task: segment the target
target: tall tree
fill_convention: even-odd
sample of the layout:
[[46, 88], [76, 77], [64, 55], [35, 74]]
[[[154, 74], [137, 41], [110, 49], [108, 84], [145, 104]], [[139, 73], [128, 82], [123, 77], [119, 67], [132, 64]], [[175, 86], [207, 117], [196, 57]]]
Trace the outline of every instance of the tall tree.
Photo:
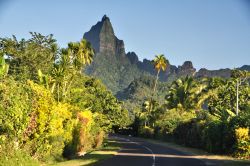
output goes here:
[[53, 67], [55, 61], [58, 57], [58, 47], [55, 40], [52, 35], [43, 36], [39, 33], [34, 33], [30, 32], [32, 37], [28, 40], [22, 39], [19, 42], [15, 36], [11, 38], [0, 38], [0, 51], [5, 55], [6, 59], [10, 65], [9, 74], [14, 76], [19, 79], [30, 79], [37, 80], [37, 73], [38, 69], [43, 69], [43, 72], [47, 74]]
[[91, 45], [87, 40], [83, 39], [79, 42], [70, 42], [68, 45], [68, 49], [70, 56], [71, 59], [75, 67], [76, 68], [81, 72], [84, 65], [90, 65], [88, 64], [92, 63], [94, 54], [94, 50], [91, 46]]
[[149, 102], [149, 111], [148, 115], [149, 114], [152, 112], [154, 104], [153, 103], [153, 98], [156, 92], [157, 83], [159, 78], [159, 74], [161, 70], [164, 71], [167, 69], [167, 64], [168, 66], [169, 62], [165, 57], [163, 54], [159, 54], [161, 55], [156, 55], [154, 60], [152, 61], [157, 72], [155, 81], [154, 83], [153, 92]]
[[154, 85], [153, 94], [154, 92], [153, 96], [155, 94], [156, 90], [157, 83], [159, 78], [159, 74], [161, 70], [164, 71], [166, 70], [169, 63], [169, 62], [165, 57], [163, 54], [159, 54], [161, 55], [156, 55], [154, 61], [153, 59], [154, 67], [157, 71], [156, 79]]
[[203, 92], [203, 91], [207, 86], [197, 81], [192, 77], [187, 76], [184, 78], [180, 78], [173, 82], [167, 95], [166, 96], [167, 104], [168, 108], [172, 109], [173, 108], [178, 108], [181, 110], [186, 110], [195, 109], [201, 106], [201, 102], [200, 100], [204, 101]]
[[[39, 70], [38, 74], [40, 82], [41, 83], [43, 84], [54, 94], [58, 101], [60, 101], [64, 100], [68, 96], [72, 83], [78, 75], [80, 77], [82, 69], [85, 65], [89, 65], [93, 60], [94, 51], [91, 46], [91, 44], [84, 39], [83, 39], [79, 42], [72, 42], [68, 43], [68, 48], [64, 49], [61, 49], [60, 54], [60, 56], [54, 64], [54, 65], [49, 74], [44, 74]], [[76, 71], [81, 71], [79, 72]]]

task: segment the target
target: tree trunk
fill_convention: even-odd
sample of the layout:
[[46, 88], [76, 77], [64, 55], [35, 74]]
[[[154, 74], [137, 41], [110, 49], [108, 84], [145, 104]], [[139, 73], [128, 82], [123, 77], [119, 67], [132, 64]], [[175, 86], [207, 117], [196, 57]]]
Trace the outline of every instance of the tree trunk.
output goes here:
[[157, 82], [159, 78], [160, 69], [159, 71], [158, 69], [155, 82], [152, 95], [150, 101], [149, 105], [150, 103], [149, 113], [151, 113], [153, 109], [153, 98], [155, 94], [156, 90]]
[[152, 98], [154, 95], [156, 90], [157, 82], [159, 78], [160, 69], [159, 71], [158, 69], [155, 82], [153, 92]]

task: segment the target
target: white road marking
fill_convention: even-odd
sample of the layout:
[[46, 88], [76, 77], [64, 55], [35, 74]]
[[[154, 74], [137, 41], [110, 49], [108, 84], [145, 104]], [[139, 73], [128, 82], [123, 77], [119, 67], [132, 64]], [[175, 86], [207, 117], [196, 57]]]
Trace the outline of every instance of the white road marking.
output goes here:
[[[130, 141], [130, 139], [123, 138], [115, 136], [114, 138], [115, 138], [125, 141], [136, 144], [140, 146], [141, 146], [149, 151], [150, 151], [151, 155], [150, 154], [130, 153], [120, 153], [116, 155], [123, 155], [130, 156], [128, 155], [135, 156], [151, 156], [153, 157], [153, 161], [152, 166], [155, 166], [155, 163], [156, 157], [163, 157], [172, 158], [170, 157], [177, 158], [184, 158], [197, 159], [201, 161], [207, 165], [217, 165], [216, 163], [210, 162], [206, 162], [208, 161], [204, 160], [208, 158], [205, 156], [195, 156], [191, 155], [191, 156], [187, 154], [188, 155], [182, 156], [184, 155], [169, 155], [157, 154], [155, 155], [151, 149], [137, 142]], [[122, 150], [121, 148], [119, 151]]]
[[155, 159], [156, 159], [155, 155], [151, 149], [145, 146], [140, 144], [141, 143], [129, 141], [131, 140], [129, 139], [118, 137], [115, 138], [120, 138], [118, 139], [122, 140], [136, 144], [140, 146], [141, 146], [149, 151], [152, 155], [153, 161], [152, 166], [155, 166]]
[[155, 166], [155, 155], [151, 149], [147, 147], [142, 145], [142, 147], [146, 148], [149, 152], [150, 151], [153, 156], [153, 162], [152, 166]]

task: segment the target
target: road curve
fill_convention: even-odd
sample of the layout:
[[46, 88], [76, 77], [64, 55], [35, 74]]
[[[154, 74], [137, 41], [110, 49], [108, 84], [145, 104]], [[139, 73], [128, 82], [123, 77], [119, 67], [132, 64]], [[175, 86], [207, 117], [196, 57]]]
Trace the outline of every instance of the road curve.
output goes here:
[[202, 160], [195, 158], [191, 155], [186, 154], [180, 151], [160, 145], [147, 142], [138, 138], [128, 137], [116, 136], [112, 136], [111, 135], [110, 140], [114, 140], [120, 143], [122, 147], [118, 154], [113, 157], [103, 161], [103, 162], [100, 163], [96, 165], [99, 166], [204, 166], [206, 165]]

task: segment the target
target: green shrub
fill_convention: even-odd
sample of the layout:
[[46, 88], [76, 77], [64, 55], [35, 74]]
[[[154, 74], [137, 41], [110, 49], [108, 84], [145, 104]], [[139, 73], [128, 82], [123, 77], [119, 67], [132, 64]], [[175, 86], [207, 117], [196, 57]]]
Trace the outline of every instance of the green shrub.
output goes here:
[[101, 133], [98, 133], [93, 131], [96, 126], [94, 121], [92, 112], [88, 110], [83, 110], [85, 111], [78, 111], [76, 116], [77, 120], [77, 124], [74, 128], [72, 135], [72, 140], [66, 144], [66, 146], [63, 153], [64, 157], [71, 158], [73, 157], [82, 155], [93, 148], [94, 148], [101, 145], [104, 135], [101, 129], [97, 130]]
[[4, 135], [10, 140], [14, 139], [20, 143], [23, 141], [23, 134], [28, 125], [28, 124], [30, 120], [30, 115], [32, 111], [32, 101], [30, 97], [32, 92], [31, 88], [26, 84], [24, 84], [20, 82], [16, 82], [14, 79], [10, 78], [6, 78], [6, 79], [0, 81], [0, 135]]
[[174, 136], [175, 143], [176, 142], [180, 144], [183, 144], [187, 146], [193, 147], [200, 148], [203, 146], [202, 141], [202, 132], [205, 126], [204, 121], [200, 121], [200, 122], [195, 119], [192, 119], [192, 120], [185, 122], [180, 123], [173, 132]]
[[205, 121], [204, 126], [201, 132], [201, 147], [207, 151], [209, 152], [218, 153], [230, 153], [232, 150], [233, 141], [231, 129], [229, 127], [228, 122], [217, 120], [219, 119], [211, 119]]
[[173, 131], [176, 129], [178, 125], [182, 123], [187, 122], [195, 117], [195, 113], [191, 112], [180, 112], [180, 111], [176, 109], [172, 109], [167, 111], [156, 121], [157, 133], [158, 137], [169, 140], [169, 139], [173, 138]]
[[173, 134], [173, 140], [178, 143], [181, 144], [192, 147], [198, 148], [202, 148], [210, 152], [217, 153], [228, 153], [232, 152], [232, 148], [234, 143], [234, 140], [232, 136], [233, 134], [228, 122], [221, 121], [217, 118], [204, 111], [201, 112], [197, 114], [197, 118], [194, 118], [188, 121], [179, 123], [177, 127], [174, 129]]
[[139, 135], [146, 138], [153, 138], [154, 134], [154, 129], [147, 126], [142, 126], [144, 127], [140, 127], [139, 130]]
[[207, 125], [204, 130], [203, 137], [203, 142], [205, 143], [204, 148], [209, 152], [221, 152], [222, 142], [222, 125], [223, 125], [221, 121], [213, 121]]
[[230, 123], [230, 127], [234, 129], [233, 130], [240, 127], [244, 127], [246, 128], [250, 126], [250, 107], [244, 111], [241, 111], [238, 116], [233, 117], [229, 123]]

